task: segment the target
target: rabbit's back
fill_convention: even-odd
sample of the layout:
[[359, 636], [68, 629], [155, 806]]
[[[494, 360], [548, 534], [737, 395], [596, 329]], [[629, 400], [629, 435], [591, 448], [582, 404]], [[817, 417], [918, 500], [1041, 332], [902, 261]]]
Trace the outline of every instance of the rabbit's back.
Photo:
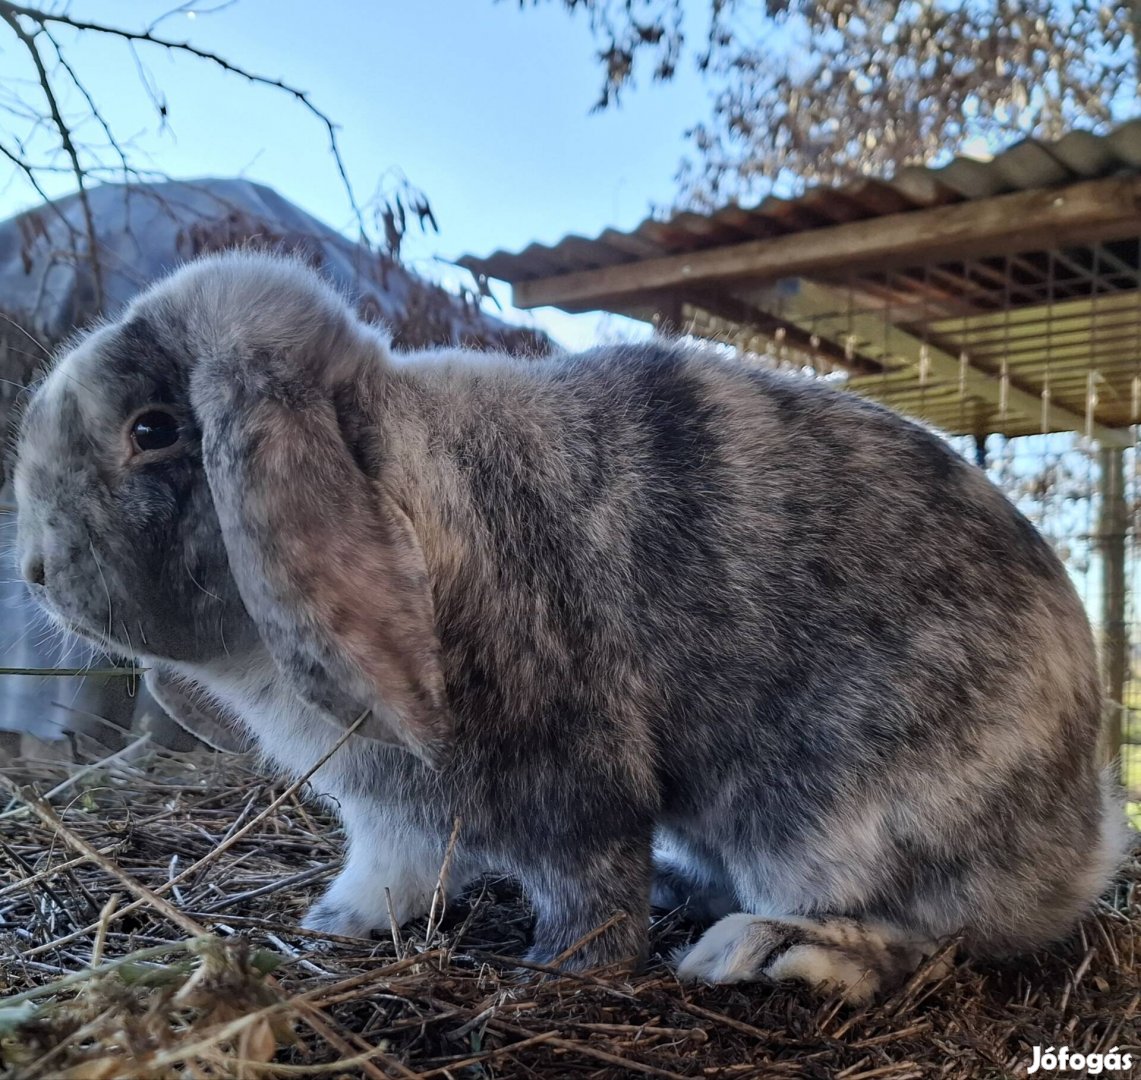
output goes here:
[[[626, 768], [667, 829], [723, 853], [764, 852], [774, 903], [787, 905], [799, 889], [834, 905], [859, 892], [861, 909], [888, 912], [902, 895], [927, 894], [937, 923], [940, 889], [977, 871], [980, 849], [1024, 878], [1033, 864], [1098, 850], [1103, 813], [1094, 752], [1100, 705], [1088, 622], [1064, 570], [1043, 539], [989, 482], [934, 435], [884, 409], [804, 379], [745, 368], [696, 351], [655, 344], [525, 365], [410, 364], [401, 438], [391, 442], [424, 530], [451, 699], [468, 753], [464, 782], [475, 806], [495, 802], [478, 784], [533, 770]], [[617, 802], [588, 812], [621, 816]]]
[[[1068, 576], [1046, 542], [982, 474], [933, 434], [875, 405], [798, 377], [753, 370], [696, 351], [654, 345], [606, 350], [526, 367], [429, 370], [414, 406], [400, 409], [409, 427], [391, 439], [390, 454], [403, 456], [404, 481], [417, 503], [445, 636], [452, 621], [473, 620], [499, 632], [484, 635], [489, 653], [537, 649], [553, 677], [625, 660], [691, 717], [707, 714], [716, 701], [723, 735], [745, 702], [749, 729], [779, 729], [783, 717], [809, 707], [817, 719], [797, 728], [844, 728], [876, 751], [968, 736], [1009, 692], [1008, 708], [1021, 708], [1035, 688], [1048, 691], [1056, 713], [1068, 695], [1079, 696], [1065, 732], [1075, 739], [1097, 727], [1096, 672], [1088, 623]], [[451, 636], [458, 645], [471, 635], [458, 624]], [[528, 670], [512, 688], [525, 697]]]

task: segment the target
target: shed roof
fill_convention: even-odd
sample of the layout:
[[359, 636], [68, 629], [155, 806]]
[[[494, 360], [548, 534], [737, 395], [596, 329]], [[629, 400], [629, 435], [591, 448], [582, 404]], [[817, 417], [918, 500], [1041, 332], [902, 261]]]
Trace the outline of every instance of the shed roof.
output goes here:
[[1141, 420], [1141, 119], [1101, 135], [1076, 130], [1055, 142], [1025, 141], [986, 161], [958, 158], [942, 168], [903, 168], [891, 181], [867, 178], [837, 187], [817, 187], [793, 199], [770, 197], [751, 209], [732, 205], [711, 214], [679, 213], [667, 221], [649, 219], [628, 233], [607, 230], [592, 239], [570, 234], [557, 243], [459, 260], [476, 274], [510, 281], [519, 306], [553, 305], [572, 311], [599, 309], [669, 322], [680, 328], [754, 348], [771, 342], [849, 371], [851, 387], [956, 432], [1026, 434], [1047, 430], [1083, 430], [1108, 442], [1125, 442], [1124, 428]]

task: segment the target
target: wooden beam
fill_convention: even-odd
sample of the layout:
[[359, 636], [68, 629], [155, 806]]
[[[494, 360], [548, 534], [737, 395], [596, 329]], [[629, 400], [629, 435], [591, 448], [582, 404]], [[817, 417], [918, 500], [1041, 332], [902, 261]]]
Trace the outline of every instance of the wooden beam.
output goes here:
[[[925, 356], [929, 375], [933, 383], [963, 384], [964, 391], [996, 411], [1001, 409], [1002, 386], [999, 378], [978, 369], [900, 329], [876, 314], [867, 312], [848, 312], [844, 295], [811, 282], [800, 281], [782, 289], [779, 302], [783, 317], [838, 341], [849, 334], [855, 337], [859, 351], [889, 365], [889, 358], [894, 357], [916, 370]], [[1008, 378], [1006, 390], [1006, 410], [1034, 423], [1044, 416], [1041, 395], [1028, 391]], [[1045, 419], [1050, 430], [1086, 432], [1086, 417], [1051, 401], [1045, 408]], [[1121, 447], [1134, 445], [1129, 430], [1107, 427], [1095, 421], [1089, 433], [1104, 447]], [[852, 388], [874, 396], [877, 375], [850, 380]]]
[[930, 330], [937, 334], [960, 334], [964, 332], [972, 334], [989, 331], [1001, 332], [1022, 326], [1044, 324], [1049, 320], [1056, 327], [1065, 320], [1080, 319], [1085, 321], [1107, 319], [1116, 315], [1137, 315], [1141, 310], [1141, 294], [1134, 289], [1099, 296], [1095, 299], [1087, 295], [1073, 299], [1055, 300], [1052, 304], [1045, 300], [1040, 300], [1033, 305], [1013, 307], [1008, 310], [996, 310], [980, 314], [951, 316], [930, 321]]
[[1100, 659], [1104, 698], [1104, 710], [1101, 748], [1104, 762], [1112, 766], [1119, 782], [1123, 779], [1123, 764], [1120, 759], [1126, 708], [1124, 701], [1128, 669], [1128, 640], [1126, 618], [1127, 579], [1126, 540], [1128, 530], [1129, 510], [1125, 492], [1125, 474], [1122, 450], [1118, 449], [1102, 449], [1099, 454], [1100, 475], [1098, 545], [1102, 559], [1102, 614]]
[[771, 238], [515, 283], [512, 301], [521, 309], [550, 305], [576, 310], [607, 307], [610, 299], [648, 290], [681, 288], [696, 283], [719, 285], [743, 279], [760, 281], [832, 271], [934, 262], [963, 257], [974, 258], [1011, 251], [1048, 249], [1064, 242], [1089, 243], [1141, 233], [1141, 177], [1117, 177], [1056, 188], [1003, 195], [924, 210], [917, 210]]

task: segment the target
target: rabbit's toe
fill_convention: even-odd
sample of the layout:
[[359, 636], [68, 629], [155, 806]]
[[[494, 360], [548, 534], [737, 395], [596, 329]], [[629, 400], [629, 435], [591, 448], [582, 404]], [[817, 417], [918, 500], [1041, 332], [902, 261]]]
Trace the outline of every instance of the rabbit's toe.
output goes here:
[[336, 899], [325, 897], [310, 908], [302, 920], [301, 925], [304, 929], [320, 933], [347, 937], [368, 938], [373, 930], [378, 928], [375, 919], [370, 918], [347, 904]]
[[372, 932], [387, 932], [394, 920], [399, 926], [428, 912], [435, 882], [421, 877], [398, 879], [389, 877], [384, 879], [364, 878], [350, 866], [330, 887], [323, 897], [311, 907], [302, 922], [304, 928], [324, 933], [353, 937], [369, 937]]

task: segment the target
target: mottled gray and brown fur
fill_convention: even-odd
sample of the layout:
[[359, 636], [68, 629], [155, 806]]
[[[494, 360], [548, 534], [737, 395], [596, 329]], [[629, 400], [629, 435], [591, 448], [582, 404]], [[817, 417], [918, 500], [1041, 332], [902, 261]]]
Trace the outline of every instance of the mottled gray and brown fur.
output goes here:
[[[34, 395], [23, 421], [15, 473], [24, 575], [59, 624], [143, 663], [234, 718], [284, 772], [302, 774], [363, 714], [363, 728], [315, 775], [318, 788], [335, 798], [350, 838], [345, 869], [307, 917], [310, 928], [355, 935], [388, 925], [387, 888], [400, 921], [425, 911], [455, 817], [462, 819], [452, 885], [490, 869], [518, 876], [538, 914], [531, 960], [549, 962], [617, 911], [629, 915], [567, 961], [580, 968], [643, 955], [651, 900], [724, 916], [680, 963], [682, 975], [722, 982], [775, 974], [840, 986], [856, 1001], [912, 969], [941, 937], [962, 933], [976, 952], [1021, 950], [1063, 936], [1109, 880], [1124, 842], [1120, 814], [1094, 763], [1100, 702], [1089, 626], [1067, 575], [1044, 541], [985, 478], [933, 435], [883, 409], [815, 382], [750, 369], [707, 352], [658, 342], [533, 361], [452, 351], [397, 356], [311, 271], [296, 263], [231, 253], [190, 264], [68, 351]], [[140, 452], [131, 445], [132, 418], [156, 407], [177, 417], [174, 445]]]

